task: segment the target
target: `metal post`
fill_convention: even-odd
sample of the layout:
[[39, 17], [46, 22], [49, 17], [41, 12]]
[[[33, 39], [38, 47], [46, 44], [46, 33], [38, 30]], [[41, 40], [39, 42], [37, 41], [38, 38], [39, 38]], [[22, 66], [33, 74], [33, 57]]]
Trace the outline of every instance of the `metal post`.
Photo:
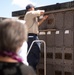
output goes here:
[[28, 55], [35, 41], [36, 42], [40, 42], [44, 44], [44, 75], [46, 75], [46, 45], [45, 41], [41, 40], [34, 40], [31, 45], [27, 53], [27, 55]]

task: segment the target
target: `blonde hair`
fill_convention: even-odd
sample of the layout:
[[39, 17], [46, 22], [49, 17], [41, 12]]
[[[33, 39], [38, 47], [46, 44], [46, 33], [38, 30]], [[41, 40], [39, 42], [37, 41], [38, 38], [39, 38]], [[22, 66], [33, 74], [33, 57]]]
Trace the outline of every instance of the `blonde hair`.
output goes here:
[[0, 23], [0, 51], [9, 51], [16, 52], [17, 49], [22, 46], [23, 42], [26, 41], [27, 41], [27, 29], [26, 25], [16, 20], [10, 19], [6, 19], [1, 22]]

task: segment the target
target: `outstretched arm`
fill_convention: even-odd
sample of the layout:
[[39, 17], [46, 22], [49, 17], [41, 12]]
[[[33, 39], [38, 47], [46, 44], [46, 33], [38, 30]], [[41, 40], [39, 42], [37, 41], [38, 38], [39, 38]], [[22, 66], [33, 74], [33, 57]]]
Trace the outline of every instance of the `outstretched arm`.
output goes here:
[[38, 22], [38, 26], [42, 24], [48, 17], [48, 15], [46, 15]]

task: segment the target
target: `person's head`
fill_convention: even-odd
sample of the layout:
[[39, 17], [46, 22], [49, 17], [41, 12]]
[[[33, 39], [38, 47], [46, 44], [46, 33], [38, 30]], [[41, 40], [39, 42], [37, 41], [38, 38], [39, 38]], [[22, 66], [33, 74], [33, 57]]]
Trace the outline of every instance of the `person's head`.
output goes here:
[[34, 5], [30, 4], [29, 3], [26, 7], [26, 11], [30, 11], [35, 9]]
[[8, 19], [6, 19], [1, 22], [0, 23], [0, 51], [6, 51], [15, 52], [22, 46], [23, 42], [27, 40], [27, 30], [26, 25], [25, 25], [22, 23], [16, 20]]

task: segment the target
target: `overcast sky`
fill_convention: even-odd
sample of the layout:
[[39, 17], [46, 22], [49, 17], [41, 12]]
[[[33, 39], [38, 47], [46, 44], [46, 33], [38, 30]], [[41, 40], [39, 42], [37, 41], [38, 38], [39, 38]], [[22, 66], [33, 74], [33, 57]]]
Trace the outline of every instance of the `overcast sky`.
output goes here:
[[67, 2], [72, 1], [74, 0], [0, 0], [0, 17], [9, 17], [7, 18], [12, 17], [12, 11], [24, 10], [27, 4], [31, 4], [30, 3], [36, 6], [37, 7], [49, 5], [53, 5], [53, 4]]

